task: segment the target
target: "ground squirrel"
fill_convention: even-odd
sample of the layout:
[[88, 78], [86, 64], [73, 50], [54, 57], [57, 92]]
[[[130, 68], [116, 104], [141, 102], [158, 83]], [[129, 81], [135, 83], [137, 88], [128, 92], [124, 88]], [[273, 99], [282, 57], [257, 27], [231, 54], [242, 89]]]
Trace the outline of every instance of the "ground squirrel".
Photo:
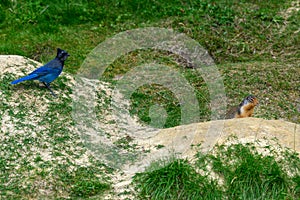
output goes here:
[[231, 109], [230, 110], [226, 115], [227, 120], [228, 119], [233, 118], [238, 118], [251, 117], [253, 114], [255, 106], [258, 105], [258, 101], [256, 97], [252, 95], [249, 95], [240, 103], [238, 107], [235, 107]]

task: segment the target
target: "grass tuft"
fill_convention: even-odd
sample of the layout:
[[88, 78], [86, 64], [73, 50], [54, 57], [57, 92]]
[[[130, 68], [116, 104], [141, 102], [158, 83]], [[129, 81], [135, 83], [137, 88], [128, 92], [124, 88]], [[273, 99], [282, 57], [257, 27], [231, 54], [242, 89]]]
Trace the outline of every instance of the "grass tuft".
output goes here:
[[[300, 160], [295, 152], [283, 148], [278, 144], [273, 147], [267, 145], [257, 148], [256, 143], [250, 143], [243, 144], [239, 143], [216, 146], [213, 151], [205, 155], [198, 151], [196, 158], [196, 162], [192, 164], [186, 160], [178, 159], [172, 159], [165, 161], [154, 162], [145, 172], [137, 174], [134, 178], [134, 183], [137, 193], [138, 199], [296, 199], [300, 198], [299, 187], [299, 172]], [[270, 152], [263, 155], [261, 152]]]
[[214, 181], [209, 180], [206, 176], [202, 176], [196, 172], [194, 168], [189, 164], [187, 160], [177, 159], [170, 162], [168, 162], [162, 165], [161, 164], [153, 163], [153, 165], [157, 164], [160, 168], [154, 169], [152, 167], [151, 171], [135, 175], [134, 180], [138, 194], [139, 199], [211, 199], [211, 197], [221, 197], [221, 191], [217, 189], [216, 184]]

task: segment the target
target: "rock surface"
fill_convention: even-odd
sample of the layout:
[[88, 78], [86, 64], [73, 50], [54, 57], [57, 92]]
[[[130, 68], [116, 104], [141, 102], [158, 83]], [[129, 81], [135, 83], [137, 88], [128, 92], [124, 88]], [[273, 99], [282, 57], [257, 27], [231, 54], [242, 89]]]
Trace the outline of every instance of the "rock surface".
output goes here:
[[[226, 141], [229, 136], [236, 136], [238, 140], [247, 139], [253, 141], [260, 139], [272, 139], [277, 138], [278, 142], [284, 146], [294, 150], [300, 153], [300, 126], [294, 123], [278, 120], [268, 120], [256, 118], [241, 118], [239, 119], [233, 119], [199, 123], [191, 124], [162, 130], [156, 134], [153, 138], [150, 138], [147, 142], [152, 144], [156, 143], [162, 145], [170, 147], [174, 147], [174, 149], [179, 151], [185, 149], [186, 151], [185, 155], [189, 157], [193, 156], [195, 152], [191, 151], [190, 145], [196, 145], [200, 143], [203, 145], [203, 151], [209, 151], [216, 143], [220, 144]], [[214, 127], [216, 125], [220, 133], [213, 133], [210, 129]]]
[[[186, 125], [165, 129], [157, 129], [145, 128], [129, 116], [123, 116], [124, 121], [129, 127], [125, 126], [122, 136], [131, 135], [134, 143], [146, 150], [150, 150], [151, 154], [147, 154], [134, 166], [129, 166], [124, 169], [125, 174], [117, 175], [115, 189], [117, 193], [124, 190], [131, 180], [132, 175], [141, 171], [153, 161], [176, 154], [192, 160], [197, 150], [200, 150], [191, 147], [201, 144], [200, 148], [205, 152], [210, 151], [214, 145], [223, 143], [231, 136], [235, 136], [237, 141], [244, 142], [254, 142], [260, 139], [276, 140], [281, 145], [300, 152], [300, 125], [282, 120], [269, 120], [258, 118], [247, 118], [213, 121]], [[22, 76], [38, 67], [42, 64], [19, 56], [0, 56], [0, 76], [4, 74], [13, 74], [17, 77]], [[120, 132], [117, 125], [107, 122], [115, 118], [110, 116], [104, 112], [103, 123], [100, 123], [103, 129], [109, 130], [111, 143], [121, 138]], [[1, 119], [2, 126], [0, 132], [15, 132], [17, 135], [23, 131], [14, 129], [13, 121], [3, 115]], [[20, 89], [13, 92], [14, 96], [7, 101], [16, 101], [20, 93], [26, 93], [27, 98], [32, 98], [33, 94], [31, 90], [24, 90]], [[39, 96], [34, 99], [36, 105], [41, 106], [50, 102], [54, 99], [45, 99]], [[72, 133], [76, 132], [75, 127], [68, 127]], [[134, 131], [141, 126], [140, 133]], [[3, 91], [0, 91], [0, 95], [4, 98]], [[106, 91], [106, 94], [112, 94], [112, 91]], [[102, 90], [109, 87], [103, 85]], [[10, 102], [13, 106], [17, 102]], [[71, 83], [67, 84], [74, 84], [74, 78]], [[99, 81], [98, 85], [102, 85]], [[29, 102], [29, 106], [33, 103]], [[43, 110], [38, 110], [42, 113]]]

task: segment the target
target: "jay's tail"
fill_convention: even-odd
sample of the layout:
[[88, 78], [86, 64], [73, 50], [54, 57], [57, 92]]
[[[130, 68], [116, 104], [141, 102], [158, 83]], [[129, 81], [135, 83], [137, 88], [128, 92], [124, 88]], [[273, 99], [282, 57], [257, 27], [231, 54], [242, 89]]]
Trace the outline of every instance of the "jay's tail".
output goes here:
[[11, 82], [11, 84], [16, 84], [20, 82], [28, 80], [32, 80], [36, 78], [38, 75], [36, 74], [30, 74], [26, 76]]

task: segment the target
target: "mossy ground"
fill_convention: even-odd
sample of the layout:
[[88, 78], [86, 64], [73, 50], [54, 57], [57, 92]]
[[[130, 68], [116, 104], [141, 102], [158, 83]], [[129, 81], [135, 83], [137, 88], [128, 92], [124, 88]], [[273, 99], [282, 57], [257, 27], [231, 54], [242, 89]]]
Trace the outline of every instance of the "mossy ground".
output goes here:
[[[65, 72], [75, 74], [90, 51], [100, 43], [120, 32], [136, 28], [153, 27], [169, 28], [193, 38], [208, 51], [215, 61], [223, 79], [229, 106], [237, 105], [247, 94], [255, 94], [259, 99], [260, 105], [255, 112], [255, 117], [270, 119], [282, 119], [296, 123], [300, 123], [300, 99], [299, 32], [300, 22], [299, 1], [266, 1], [197, 1], [108, 1], [86, 1], [82, 0], [70, 1], [19, 1], [3, 0], [0, 5], [0, 54], [12, 54], [21, 55], [45, 63], [54, 57], [57, 46], [66, 50], [71, 54], [66, 63]], [[62, 76], [53, 83], [53, 90], [65, 92], [58, 99], [53, 100], [46, 90], [31, 82], [12, 87], [8, 83], [17, 77], [10, 73], [1, 74], [0, 89], [1, 87], [0, 117], [2, 121], [0, 153], [0, 183], [1, 198], [9, 199], [24, 198], [86, 198], [97, 195], [101, 196], [112, 187], [107, 176], [112, 173], [111, 169], [88, 154], [78, 135], [69, 128], [75, 124], [71, 117], [72, 101], [68, 78]], [[223, 175], [228, 183], [226, 195], [233, 198], [250, 198], [240, 186], [246, 179], [251, 186], [264, 183], [265, 188], [250, 187], [254, 196], [265, 195], [269, 198], [299, 198], [299, 175], [289, 179], [271, 158], [260, 158], [255, 152], [254, 155], [247, 154], [248, 162], [252, 163], [249, 173], [256, 175], [250, 170], [263, 168], [256, 177], [244, 177], [245, 173], [240, 173], [238, 178], [230, 176], [238, 171], [243, 164], [234, 166], [220, 164], [223, 160], [216, 155], [209, 158], [214, 162], [218, 162], [220, 166], [215, 166], [215, 170], [222, 170], [228, 173]], [[198, 71], [190, 68], [187, 63], [177, 56], [164, 51], [148, 50], [137, 50], [119, 58], [105, 70], [103, 80], [115, 84], [113, 77], [125, 74], [133, 66], [155, 61], [169, 66], [179, 71], [194, 88], [201, 111], [201, 121], [210, 120], [210, 100], [206, 85]], [[199, 175], [189, 161], [178, 160], [159, 169], [156, 175], [166, 174], [167, 184], [158, 191], [152, 190], [148, 183], [155, 179], [156, 174], [147, 174], [139, 179], [138, 186], [141, 191], [140, 197], [151, 199], [163, 199], [166, 195], [173, 196], [201, 194], [193, 188], [200, 182], [207, 179]], [[180, 106], [173, 93], [156, 84], [141, 87], [132, 95], [130, 113], [139, 117], [141, 123], [152, 124], [149, 115], [149, 105], [160, 105], [164, 107], [168, 117], [163, 127], [172, 127], [180, 124]], [[218, 197], [220, 193], [214, 182], [209, 180], [202, 185]], [[181, 179], [172, 179], [174, 172], [182, 174]], [[271, 169], [263, 167], [261, 162], [275, 166]], [[174, 190], [172, 187], [185, 187], [186, 190]], [[187, 182], [186, 177], [192, 177], [193, 182]], [[248, 152], [243, 147], [235, 146], [241, 150]], [[119, 141], [118, 145], [125, 146], [123, 141]], [[291, 160], [293, 154], [285, 156]], [[288, 183], [292, 183], [292, 187], [286, 187]], [[267, 174], [273, 174], [266, 179]], [[172, 185], [173, 181], [180, 181]]]

